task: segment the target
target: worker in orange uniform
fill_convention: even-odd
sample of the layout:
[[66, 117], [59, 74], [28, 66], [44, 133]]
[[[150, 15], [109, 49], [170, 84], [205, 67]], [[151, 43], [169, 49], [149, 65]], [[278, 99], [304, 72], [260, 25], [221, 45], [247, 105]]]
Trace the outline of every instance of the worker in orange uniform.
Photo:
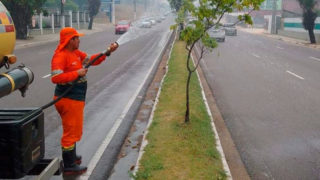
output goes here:
[[[79, 37], [85, 35], [80, 33], [79, 33], [73, 28], [68, 27], [61, 30], [60, 35], [60, 42], [56, 49], [52, 59], [51, 70], [52, 68], [52, 82], [57, 84], [55, 89], [54, 98], [55, 99], [61, 95], [69, 87], [71, 83], [77, 79], [72, 88], [62, 99], [55, 104], [56, 109], [60, 115], [62, 120], [63, 132], [61, 140], [63, 163], [64, 161], [64, 175], [84, 174], [88, 168], [84, 166], [80, 166], [81, 162], [81, 156], [76, 155], [76, 142], [81, 140], [83, 125], [83, 118], [87, 85], [86, 74], [89, 69], [83, 68], [88, 62], [100, 54], [93, 55], [89, 59], [86, 54], [78, 49], [80, 41]], [[91, 65], [97, 65], [104, 61], [107, 55], [103, 55]], [[109, 52], [113, 52], [118, 47], [112, 47]]]

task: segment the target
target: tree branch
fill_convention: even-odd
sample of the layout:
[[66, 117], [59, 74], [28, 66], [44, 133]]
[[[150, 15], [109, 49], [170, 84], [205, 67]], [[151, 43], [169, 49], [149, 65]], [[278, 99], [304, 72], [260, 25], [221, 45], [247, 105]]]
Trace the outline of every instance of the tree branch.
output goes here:
[[201, 47], [201, 51], [199, 59], [197, 62], [196, 66], [195, 67], [191, 72], [193, 72], [197, 69], [199, 65], [201, 60], [202, 60], [205, 53], [205, 47], [203, 44]]

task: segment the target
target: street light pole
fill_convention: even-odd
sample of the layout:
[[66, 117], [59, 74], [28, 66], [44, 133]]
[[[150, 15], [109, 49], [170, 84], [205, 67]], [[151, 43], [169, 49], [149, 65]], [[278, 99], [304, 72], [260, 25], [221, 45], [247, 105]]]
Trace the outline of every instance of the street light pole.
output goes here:
[[112, 23], [115, 24], [115, 0], [112, 0]]
[[272, 22], [271, 28], [271, 32], [272, 34], [276, 34], [276, 14], [277, 6], [277, 2], [276, 1], [278, 0], [273, 0], [273, 5], [272, 16], [272, 20], [271, 24]]
[[144, 10], [146, 13], [147, 7], [147, 0], [145, 0], [144, 5]]
[[64, 4], [66, 0], [61, 0], [61, 10], [60, 19], [61, 29], [64, 28], [65, 25], [64, 20]]
[[136, 0], [134, 0], [134, 20], [136, 20]]

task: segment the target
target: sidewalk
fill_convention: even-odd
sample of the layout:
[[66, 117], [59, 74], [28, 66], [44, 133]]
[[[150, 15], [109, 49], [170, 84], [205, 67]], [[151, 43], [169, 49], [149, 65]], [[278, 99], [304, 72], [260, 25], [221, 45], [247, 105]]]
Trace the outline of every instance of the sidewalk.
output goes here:
[[308, 41], [292, 38], [275, 34], [269, 34], [265, 29], [257, 28], [249, 28], [237, 27], [239, 30], [254, 34], [262, 35], [267, 37], [283, 41], [288, 43], [295, 44], [301, 46], [317, 49], [319, 49], [320, 51], [320, 45], [318, 41], [318, 44], [310, 44], [310, 42]]
[[[31, 37], [25, 40], [17, 39], [15, 49], [18, 49], [31, 46], [49, 42], [57, 41], [58, 43], [59, 39], [59, 31], [55, 32], [57, 33], [38, 35], [34, 35]], [[84, 33], [86, 35], [92, 34], [98, 32], [100, 32], [104, 30], [109, 27], [114, 26], [111, 24], [106, 24], [94, 23], [93, 26], [92, 30], [84, 29], [76, 30], [80, 33]]]

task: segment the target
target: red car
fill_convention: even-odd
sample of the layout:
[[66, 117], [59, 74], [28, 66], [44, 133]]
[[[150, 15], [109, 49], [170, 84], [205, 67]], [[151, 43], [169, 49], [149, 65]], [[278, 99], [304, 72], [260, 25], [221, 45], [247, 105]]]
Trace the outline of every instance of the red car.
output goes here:
[[124, 33], [128, 31], [131, 25], [132, 24], [128, 21], [126, 20], [122, 20], [118, 22], [115, 27], [115, 34], [120, 34]]

